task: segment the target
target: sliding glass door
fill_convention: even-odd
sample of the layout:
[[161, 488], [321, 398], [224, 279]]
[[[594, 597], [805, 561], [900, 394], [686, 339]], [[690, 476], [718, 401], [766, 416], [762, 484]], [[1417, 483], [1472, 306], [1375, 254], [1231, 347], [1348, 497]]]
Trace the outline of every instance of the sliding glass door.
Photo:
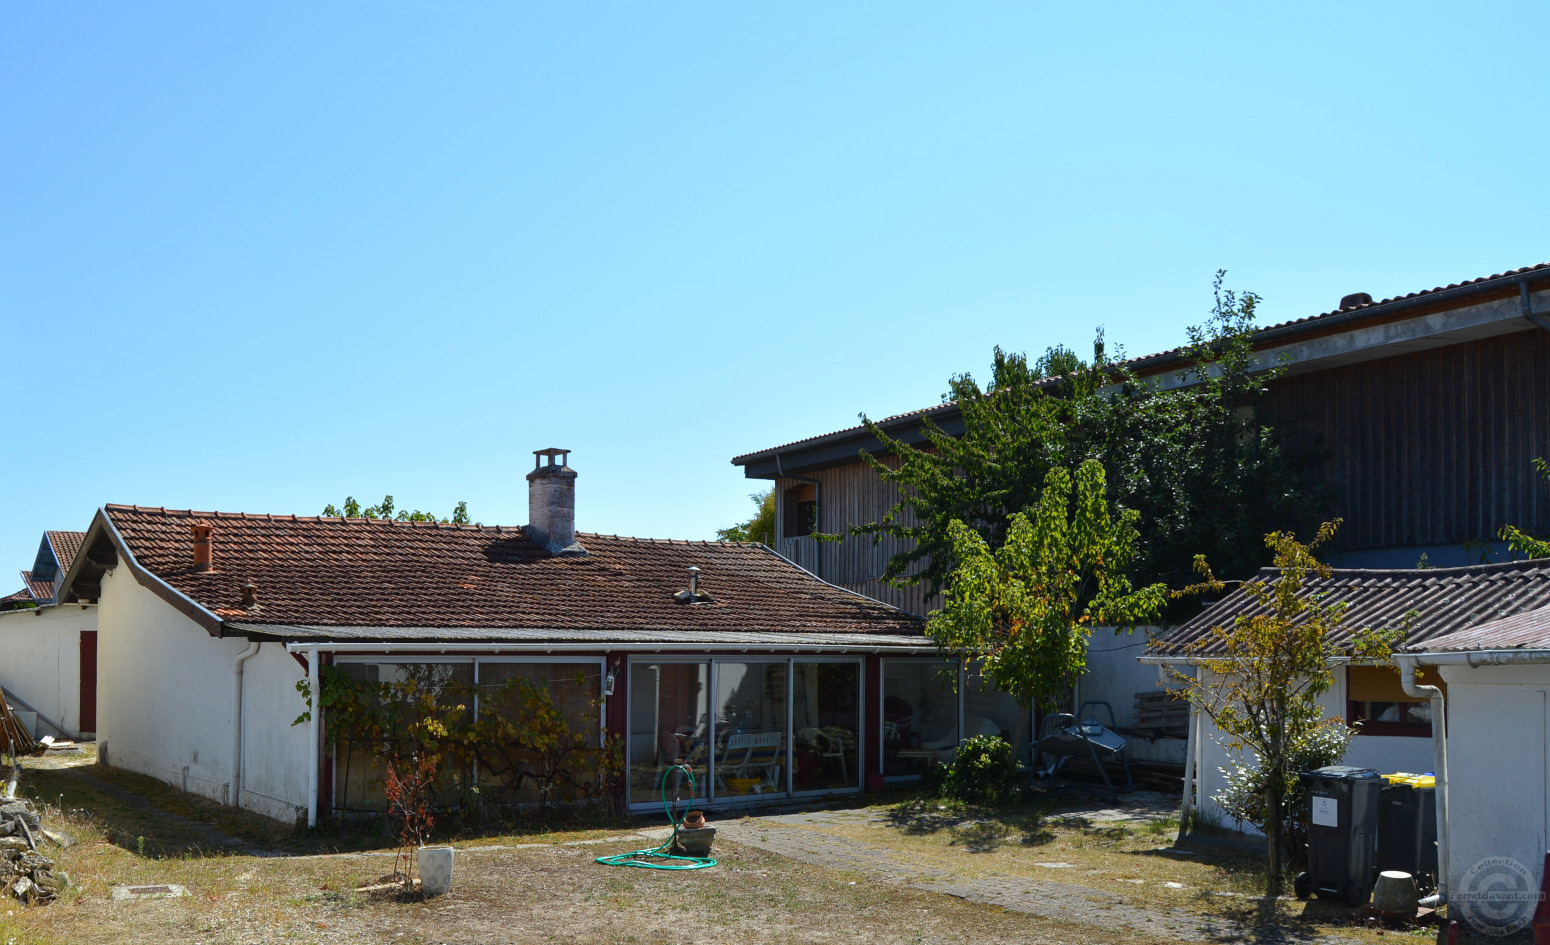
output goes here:
[[[662, 774], [681, 762], [694, 767], [697, 799], [731, 803], [795, 794], [859, 790], [862, 778], [862, 671], [860, 659], [779, 658], [761, 659], [734, 658], [678, 661], [637, 656], [630, 662], [628, 772], [630, 804], [642, 807], [659, 804]], [[690, 796], [685, 782], [679, 796]], [[668, 783], [670, 797], [676, 783]]]
[[714, 780], [716, 797], [787, 794], [788, 661], [777, 662], [746, 662], [716, 661], [715, 668], [716, 743]]

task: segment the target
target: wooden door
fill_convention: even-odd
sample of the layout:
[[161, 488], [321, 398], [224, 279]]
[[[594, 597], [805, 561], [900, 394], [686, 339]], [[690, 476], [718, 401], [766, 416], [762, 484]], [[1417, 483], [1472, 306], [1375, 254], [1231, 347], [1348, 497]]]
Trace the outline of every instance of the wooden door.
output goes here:
[[80, 686], [79, 729], [82, 734], [95, 733], [97, 724], [96, 711], [97, 665], [97, 631], [80, 631]]

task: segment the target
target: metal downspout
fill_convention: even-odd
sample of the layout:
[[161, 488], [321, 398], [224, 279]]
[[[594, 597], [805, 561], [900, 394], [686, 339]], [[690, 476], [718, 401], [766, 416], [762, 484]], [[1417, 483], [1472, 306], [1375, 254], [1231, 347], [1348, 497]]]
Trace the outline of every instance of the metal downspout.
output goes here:
[[1416, 676], [1418, 656], [1401, 654], [1394, 657], [1400, 672], [1401, 687], [1406, 694], [1414, 697], [1430, 699], [1435, 772], [1438, 789], [1436, 800], [1438, 859], [1438, 885], [1436, 895], [1427, 898], [1426, 905], [1433, 908], [1447, 903], [1450, 865], [1449, 848], [1449, 798], [1448, 763], [1446, 737], [1445, 698], [1439, 687], [1417, 683]]
[[261, 642], [251, 641], [246, 649], [236, 657], [234, 664], [233, 739], [234, 745], [230, 803], [234, 806], [240, 807], [240, 798], [243, 767], [243, 705], [245, 661], [257, 654], [262, 646]]
[[317, 825], [320, 772], [320, 742], [321, 702], [318, 647], [312, 646], [307, 649], [307, 676], [312, 705], [309, 714], [309, 756], [308, 769], [307, 820], [309, 829]]
[[[815, 478], [793, 474], [784, 474], [781, 455], [777, 453], [774, 458], [778, 477], [809, 483], [815, 485], [815, 497], [816, 511], [813, 527], [814, 532], [821, 532], [821, 518], [824, 512], [823, 485], [821, 481]], [[823, 578], [823, 542], [815, 538], [815, 564], [814, 573]], [[776, 522], [777, 535], [783, 527], [784, 522]]]
[[1529, 280], [1525, 279], [1519, 282], [1520, 296], [1520, 305], [1521, 313], [1525, 319], [1541, 329], [1550, 332], [1550, 312], [1537, 312], [1533, 310], [1530, 298], [1530, 291]]

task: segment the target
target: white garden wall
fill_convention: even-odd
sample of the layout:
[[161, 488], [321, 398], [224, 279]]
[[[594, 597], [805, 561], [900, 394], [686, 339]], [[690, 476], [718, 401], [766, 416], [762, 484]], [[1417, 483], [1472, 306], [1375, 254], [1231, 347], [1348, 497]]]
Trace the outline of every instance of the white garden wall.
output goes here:
[[71, 604], [0, 613], [0, 686], [36, 711], [42, 718], [33, 734], [79, 738], [84, 734], [80, 728], [80, 641], [82, 632], [97, 630], [97, 607]]
[[[122, 565], [104, 576], [99, 618], [98, 740], [100, 753], [109, 764], [142, 773], [224, 803], [232, 803], [235, 746], [234, 729], [235, 660], [248, 646], [243, 638], [216, 639], [137, 582]], [[269, 643], [247, 662], [245, 672], [242, 806], [289, 822], [306, 802], [307, 730], [289, 723], [306, 708], [294, 685], [305, 673], [279, 644]]]
[[1090, 700], [1106, 701], [1113, 707], [1118, 727], [1129, 727], [1135, 722], [1135, 697], [1138, 692], [1151, 691], [1158, 689], [1159, 674], [1156, 666], [1138, 662], [1138, 657], [1145, 655], [1149, 632], [1156, 632], [1156, 628], [1139, 627], [1117, 634], [1112, 627], [1099, 627], [1093, 631], [1088, 648], [1086, 673], [1079, 679], [1076, 694], [1078, 703]]

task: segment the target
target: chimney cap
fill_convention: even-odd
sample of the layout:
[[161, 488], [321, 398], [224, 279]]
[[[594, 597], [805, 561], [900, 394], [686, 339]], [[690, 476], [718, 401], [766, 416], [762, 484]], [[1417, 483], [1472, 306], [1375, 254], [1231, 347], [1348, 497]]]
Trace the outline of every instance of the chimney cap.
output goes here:
[[[535, 456], [535, 469], [543, 467], [543, 457], [548, 457], [548, 465], [552, 467], [556, 465], [563, 467], [568, 465], [568, 459], [569, 449], [553, 448], [547, 448], [533, 451]], [[556, 456], [561, 458], [557, 465], [555, 461]]]

